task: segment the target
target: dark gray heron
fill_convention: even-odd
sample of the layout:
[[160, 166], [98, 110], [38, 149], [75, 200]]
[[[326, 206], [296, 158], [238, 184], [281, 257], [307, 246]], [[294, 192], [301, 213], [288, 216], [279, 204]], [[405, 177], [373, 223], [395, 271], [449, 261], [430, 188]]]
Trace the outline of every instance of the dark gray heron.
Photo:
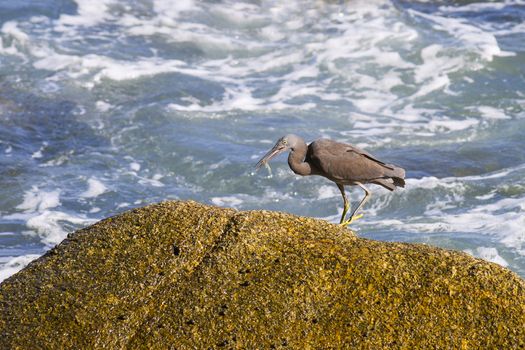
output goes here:
[[[348, 225], [363, 215], [355, 215], [370, 197], [372, 193], [363, 185], [369, 183], [379, 185], [391, 191], [404, 186], [405, 169], [394, 165], [385, 163], [367, 152], [349, 144], [342, 143], [327, 139], [319, 139], [307, 145], [301, 137], [290, 134], [279, 139], [272, 149], [262, 157], [256, 165], [256, 170], [265, 165], [274, 157], [289, 150], [288, 164], [295, 173], [302, 176], [313, 175], [320, 175], [336, 183], [343, 197], [344, 207], [340, 221], [340, 225]], [[356, 185], [364, 189], [365, 195], [356, 208], [351, 214], [349, 219], [345, 220], [351, 204], [345, 193], [344, 185]]]

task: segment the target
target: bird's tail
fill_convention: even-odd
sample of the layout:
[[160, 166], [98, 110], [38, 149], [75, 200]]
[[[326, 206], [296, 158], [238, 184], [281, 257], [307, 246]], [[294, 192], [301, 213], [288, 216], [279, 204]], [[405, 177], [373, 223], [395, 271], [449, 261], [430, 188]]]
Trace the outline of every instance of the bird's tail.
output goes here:
[[405, 175], [405, 171], [404, 169], [400, 167], [394, 166], [394, 169], [393, 169], [391, 174], [388, 175], [393, 179], [393, 184], [397, 187], [405, 187], [405, 179], [404, 181]]
[[380, 185], [385, 188], [391, 191], [395, 190], [397, 186], [398, 187], [405, 187], [405, 171], [403, 168], [392, 165], [389, 165], [390, 169], [388, 172], [386, 172], [384, 177], [376, 179], [370, 182]]

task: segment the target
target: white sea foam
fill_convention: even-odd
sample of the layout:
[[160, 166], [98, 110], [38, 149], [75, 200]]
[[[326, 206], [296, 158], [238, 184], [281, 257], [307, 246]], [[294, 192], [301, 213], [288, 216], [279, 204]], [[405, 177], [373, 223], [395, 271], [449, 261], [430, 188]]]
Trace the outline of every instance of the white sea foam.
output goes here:
[[477, 199], [482, 201], [487, 200], [494, 198], [494, 196], [497, 194], [494, 192], [490, 192], [490, 193], [483, 195], [476, 196], [476, 200]]
[[11, 38], [17, 41], [19, 44], [24, 45], [28, 43], [29, 41], [29, 35], [22, 31], [18, 26], [17, 22], [15, 21], [6, 21], [2, 26], [1, 31], [2, 33], [7, 35]]
[[500, 256], [498, 251], [496, 248], [492, 247], [478, 247], [475, 251], [468, 249], [464, 251], [469, 254], [480, 258], [488, 261], [496, 263], [502, 266], [506, 267], [509, 265], [507, 261], [502, 257]]
[[48, 211], [46, 210], [28, 218], [25, 225], [31, 230], [24, 233], [30, 236], [35, 236], [40, 238], [41, 242], [48, 246], [52, 246], [58, 244], [66, 237], [68, 232], [63, 226], [64, 223], [79, 225], [85, 225], [96, 222], [96, 220], [86, 218], [84, 215], [71, 215], [64, 212], [56, 211]]
[[[490, 173], [479, 175], [466, 176], [461, 178], [461, 180], [466, 181], [478, 181], [502, 178], [512, 174], [521, 173], [525, 168], [525, 163], [519, 164], [515, 166]], [[448, 181], [450, 181], [454, 178], [449, 178]]]
[[[469, 203], [465, 203], [465, 196], [470, 187], [482, 180], [488, 181], [512, 174], [517, 171], [522, 171], [523, 165], [518, 167], [480, 176], [473, 176], [458, 178], [453, 177], [440, 179], [433, 177], [429, 177], [418, 179], [407, 179], [406, 190], [397, 194], [409, 202], [412, 195], [420, 196], [431, 191], [430, 199], [425, 208], [417, 214], [410, 216], [403, 222], [396, 220], [375, 219], [372, 214], [389, 207], [391, 201], [379, 200], [373, 200], [367, 211], [373, 216], [367, 216], [360, 222], [411, 232], [424, 233], [447, 232], [470, 232], [489, 235], [496, 237], [500, 243], [520, 254], [525, 256], [525, 197], [521, 196], [502, 198], [498, 198], [494, 191], [469, 199]], [[490, 250], [482, 250], [473, 254], [506, 266], [506, 262], [495, 255], [490, 259]]]
[[406, 179], [406, 183], [407, 183], [406, 187], [410, 189], [422, 188], [427, 190], [431, 189], [435, 189], [437, 187], [453, 188], [459, 185], [452, 182], [455, 180], [452, 178], [446, 178], [428, 177], [418, 178], [410, 178]]
[[502, 1], [504, 2], [484, 3], [472, 3], [464, 5], [456, 6], [440, 6], [440, 10], [446, 12], [452, 13], [457, 12], [463, 12], [467, 11], [472, 12], [476, 12], [489, 10], [501, 10], [510, 3], [512, 3], [515, 1]]
[[0, 32], [3, 36], [0, 36], [0, 54], [7, 55], [16, 56], [26, 61], [26, 58], [23, 52], [27, 47], [29, 40], [29, 36], [19, 28], [16, 21], [6, 21], [2, 26]]
[[[513, 249], [521, 255], [525, 255], [525, 244], [523, 228], [525, 224], [525, 219], [522, 212], [506, 212], [497, 214], [491, 211], [486, 207], [477, 207], [473, 210], [455, 214], [446, 209], [457, 209], [457, 205], [448, 205], [434, 205], [435, 210], [427, 210], [424, 216], [414, 216], [403, 222], [398, 220], [376, 220], [366, 217], [363, 220], [378, 226], [384, 226], [390, 229], [398, 229], [406, 232], [423, 233], [450, 232], [471, 232], [492, 235], [499, 238], [499, 241], [506, 246]], [[523, 198], [518, 200], [523, 202]]]
[[64, 31], [68, 31], [77, 26], [93, 26], [113, 17], [109, 14], [109, 9], [110, 5], [114, 4], [115, 0], [97, 0], [96, 2], [88, 0], [74, 0], [77, 4], [77, 14], [74, 15], [62, 14], [58, 20], [55, 30]]
[[53, 209], [61, 205], [60, 200], [60, 190], [50, 191], [40, 190], [37, 186], [33, 186], [31, 190], [25, 192], [23, 202], [16, 207], [23, 212], [5, 215], [4, 219], [23, 221], [28, 229], [24, 234], [39, 237], [42, 243], [48, 246], [54, 245], [65, 239], [67, 232], [63, 225], [86, 225], [95, 221], [87, 218], [83, 215], [73, 215]]
[[88, 182], [88, 189], [83, 192], [79, 194], [79, 197], [84, 198], [94, 198], [106, 192], [108, 189], [101, 181], [97, 179], [92, 177], [93, 178], [88, 179], [87, 184]]
[[139, 163], [135, 162], [131, 162], [129, 165], [131, 170], [136, 171], [134, 172], [138, 172], [141, 168], [141, 165]]
[[[139, 16], [132, 5], [120, 6], [118, 11], [112, 10], [117, 4], [112, 0], [104, 0], [96, 5], [84, 0], [79, 0], [77, 14], [63, 15], [50, 23], [54, 30], [68, 30], [69, 35], [77, 35], [74, 30], [107, 22], [116, 27], [115, 32], [148, 38], [160, 34], [168, 46], [171, 42], [186, 43], [190, 42], [206, 52], [229, 52], [228, 57], [204, 60], [198, 64], [157, 56], [135, 57], [131, 60], [118, 59], [100, 54], [78, 54], [70, 50], [56, 50], [57, 43], [32, 45], [30, 36], [14, 22], [4, 23], [4, 31], [24, 45], [33, 59], [34, 67], [67, 75], [85, 87], [91, 88], [108, 80], [121, 81], [174, 72], [216, 83], [225, 88], [221, 98], [207, 101], [191, 95], [167, 105], [168, 111], [189, 112], [184, 115], [214, 117], [219, 112], [238, 110], [252, 111], [296, 109], [310, 110], [318, 107], [318, 101], [349, 101], [360, 111], [382, 114], [395, 119], [376, 128], [369, 127], [364, 130], [386, 133], [402, 126], [403, 132], [433, 135], [437, 132], [454, 132], [476, 127], [477, 120], [436, 116], [434, 111], [414, 107], [413, 102], [435, 92], [453, 93], [451, 75], [481, 68], [484, 62], [467, 61], [464, 55], [457, 55], [455, 43], [446, 41], [421, 48], [422, 39], [415, 28], [404, 20], [403, 15], [388, 1], [369, 3], [361, 1], [354, 6], [336, 11], [328, 5], [312, 4], [306, 6], [293, 2], [282, 5], [270, 4], [265, 8], [247, 3], [212, 4], [190, 1], [154, 1], [152, 9], [147, 15]], [[430, 15], [409, 9], [410, 16], [423, 18], [433, 24], [437, 30], [447, 33], [465, 44], [461, 49], [470, 51], [488, 61], [498, 55], [503, 55], [493, 33], [447, 15], [452, 10], [443, 6], [442, 12]], [[206, 13], [221, 24], [202, 23], [185, 19], [189, 13]], [[273, 94], [262, 96], [257, 93], [262, 81], [274, 84]], [[403, 98], [392, 90], [399, 86], [409, 87], [413, 94]], [[413, 50], [420, 51], [421, 62], [406, 58]], [[338, 78], [343, 79], [349, 88], [339, 89], [333, 83]], [[96, 108], [103, 112], [108, 111], [111, 104], [98, 102]], [[307, 24], [316, 28], [315, 34], [301, 31]], [[254, 28], [256, 40], [245, 32], [246, 27]], [[415, 119], [409, 120], [405, 112], [411, 108]], [[364, 119], [364, 125], [374, 119], [375, 115]], [[334, 75], [330, 78], [323, 78], [327, 70]], [[330, 33], [323, 32], [329, 27]]]
[[[340, 28], [351, 34], [327, 38], [316, 38], [307, 46], [309, 51], [320, 57], [311, 64], [304, 64], [304, 52], [278, 52], [273, 50], [259, 57], [255, 64], [249, 59], [227, 59], [207, 62], [197, 70], [187, 66], [184, 62], [174, 60], [140, 59], [133, 62], [120, 61], [99, 55], [85, 55], [81, 57], [56, 52], [52, 49], [40, 46], [32, 50], [32, 54], [39, 59], [34, 62], [35, 68], [59, 71], [67, 70], [73, 78], [95, 71], [92, 80], [84, 85], [89, 87], [99, 83], [104, 79], [123, 80], [169, 72], [178, 72], [221, 83], [228, 83], [221, 100], [208, 105], [197, 100], [188, 104], [172, 103], [169, 108], [179, 111], [190, 111], [213, 112], [238, 109], [249, 110], [298, 108], [307, 109], [315, 108], [316, 104], [312, 102], [291, 105], [288, 101], [297, 97], [316, 96], [330, 100], [345, 97], [326, 91], [326, 85], [301, 81], [305, 79], [315, 80], [320, 74], [319, 66], [325, 65], [349, 79], [355, 79], [368, 90], [366, 96], [361, 94], [351, 101], [362, 110], [378, 111], [398, 98], [388, 90], [403, 83], [398, 72], [392, 70], [378, 79], [368, 74], [348, 74], [331, 63], [341, 59], [373, 59], [378, 64], [399, 68], [412, 68], [413, 64], [406, 61], [395, 51], [380, 49], [373, 44], [387, 38], [412, 39], [418, 38], [416, 32], [399, 22], [395, 22], [393, 27], [386, 28], [382, 15], [389, 16], [390, 7], [382, 12], [380, 8], [363, 3], [345, 17], [346, 22]], [[213, 29], [192, 23], [174, 21], [182, 11], [197, 11], [201, 6], [190, 1], [180, 2], [154, 2], [154, 9], [158, 16], [151, 19], [130, 19], [129, 13], [122, 24], [135, 35], [169, 34], [172, 39], [207, 44], [203, 41], [218, 38], [217, 44], [224, 47], [232, 44], [230, 37], [213, 35]], [[293, 65], [297, 68], [282, 79], [276, 80], [280, 85], [277, 93], [267, 99], [255, 98], [250, 76]], [[95, 7], [83, 1], [79, 1], [78, 15], [62, 15], [57, 25], [83, 26], [88, 24], [92, 25], [108, 19], [111, 1], [104, 1], [95, 15]], [[232, 25], [243, 27], [246, 11], [259, 16], [261, 24], [265, 23], [264, 16], [256, 5], [234, 4], [226, 13], [221, 6], [213, 6], [210, 12], [232, 21]], [[372, 42], [365, 51], [356, 49], [362, 45], [355, 33], [356, 29]], [[378, 16], [363, 28], [362, 18], [369, 15]], [[279, 29], [281, 33], [296, 30], [304, 24], [300, 20], [295, 28]], [[289, 6], [283, 10], [302, 11], [295, 6]], [[372, 97], [379, 85], [384, 90]], [[421, 90], [420, 95], [436, 88], [429, 84], [430, 90]], [[318, 8], [309, 11], [314, 15]]]
[[336, 197], [341, 195], [336, 186], [332, 185], [323, 185], [319, 187], [318, 191], [318, 195], [317, 199], [321, 200], [324, 199]]
[[34, 159], [42, 158], [43, 157], [43, 153], [42, 152], [44, 151], [48, 144], [49, 143], [45, 142], [43, 144], [38, 151], [34, 152], [31, 157]]
[[487, 106], [478, 106], [477, 108], [478, 110], [485, 119], [510, 119], [510, 117], [508, 116], [502, 111], [493, 107]]
[[100, 100], [96, 102], [96, 106], [97, 110], [101, 111], [102, 112], [106, 112], [110, 110], [113, 106], [105, 101]]
[[29, 254], [16, 257], [12, 257], [8, 259], [4, 262], [0, 260], [0, 283], [4, 280], [22, 269], [26, 266], [32, 261], [39, 257], [41, 255], [32, 254]]
[[239, 198], [236, 196], [224, 196], [222, 197], [213, 197], [212, 196], [211, 201], [214, 205], [226, 207], [237, 207], [243, 204], [243, 200]]
[[197, 10], [198, 8], [193, 0], [153, 0], [154, 11], [159, 15], [163, 17], [161, 18], [168, 21], [168, 23], [174, 23], [173, 20], [181, 15], [184, 11]]
[[[135, 79], [142, 77], [164, 73], [176, 72], [191, 73], [190, 69], [182, 69], [185, 65], [183, 62], [176, 60], [145, 59], [133, 61], [127, 61], [117, 60], [104, 56], [92, 54], [81, 56], [60, 54], [48, 48], [32, 49], [34, 56], [38, 58], [33, 64], [34, 68], [56, 71], [67, 70], [71, 77], [76, 77], [92, 75], [92, 80], [84, 85], [89, 88], [105, 79], [109, 79], [117, 81]], [[102, 109], [106, 106], [102, 104]]]
[[139, 184], [147, 185], [155, 187], [163, 187], [166, 185], [160, 181], [164, 176], [165, 175], [160, 174], [156, 174], [151, 177], [147, 177], [137, 176]]
[[29, 212], [44, 211], [44, 210], [56, 207], [60, 205], [60, 190], [49, 191], [49, 192], [41, 190], [36, 186], [33, 186], [31, 190], [25, 192], [23, 202], [15, 208]]
[[448, 17], [432, 14], [427, 14], [411, 9], [407, 11], [414, 17], [421, 17], [434, 23], [434, 29], [446, 32], [459, 41], [464, 47], [474, 49], [480, 56], [482, 58], [488, 61], [492, 61], [495, 56], [506, 56], [513, 55], [514, 53], [502, 51], [499, 46], [497, 40], [493, 34], [483, 30], [469, 23], [465, 19], [459, 18]]

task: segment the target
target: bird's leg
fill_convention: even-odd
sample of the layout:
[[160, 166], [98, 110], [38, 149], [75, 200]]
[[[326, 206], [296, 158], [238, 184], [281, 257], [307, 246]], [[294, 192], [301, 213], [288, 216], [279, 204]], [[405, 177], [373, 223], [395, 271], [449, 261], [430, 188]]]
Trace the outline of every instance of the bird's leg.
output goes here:
[[347, 197], [345, 191], [344, 186], [340, 184], [337, 183], [337, 185], [340, 191], [343, 198], [344, 206], [343, 212], [340, 220], [340, 224], [344, 224], [343, 223], [348, 212], [350, 208], [350, 202]]
[[341, 225], [345, 225], [345, 226], [350, 224], [363, 216], [363, 214], [355, 215], [358, 210], [362, 207], [369, 198], [371, 196], [371, 192], [362, 184], [359, 182], [355, 182], [355, 184], [356, 184], [362, 188], [365, 192], [365, 196], [361, 201], [355, 210], [351, 214], [349, 219], [341, 223]]
[[363, 184], [359, 182], [354, 182], [365, 191], [365, 195], [364, 197], [358, 205], [356, 209], [353, 211], [349, 219], [344, 223], [347, 224], [347, 225], [360, 218], [364, 215], [363, 214], [355, 215], [357, 211], [361, 208], [370, 197], [371, 193]]

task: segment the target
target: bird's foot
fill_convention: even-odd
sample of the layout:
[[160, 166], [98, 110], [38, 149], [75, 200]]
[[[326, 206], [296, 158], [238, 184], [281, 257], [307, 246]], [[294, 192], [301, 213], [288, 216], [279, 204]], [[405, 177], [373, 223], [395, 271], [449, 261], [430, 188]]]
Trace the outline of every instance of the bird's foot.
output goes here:
[[340, 223], [341, 226], [347, 226], [354, 222], [364, 216], [362, 215], [364, 214], [358, 214], [360, 215], [356, 215], [345, 221]]

